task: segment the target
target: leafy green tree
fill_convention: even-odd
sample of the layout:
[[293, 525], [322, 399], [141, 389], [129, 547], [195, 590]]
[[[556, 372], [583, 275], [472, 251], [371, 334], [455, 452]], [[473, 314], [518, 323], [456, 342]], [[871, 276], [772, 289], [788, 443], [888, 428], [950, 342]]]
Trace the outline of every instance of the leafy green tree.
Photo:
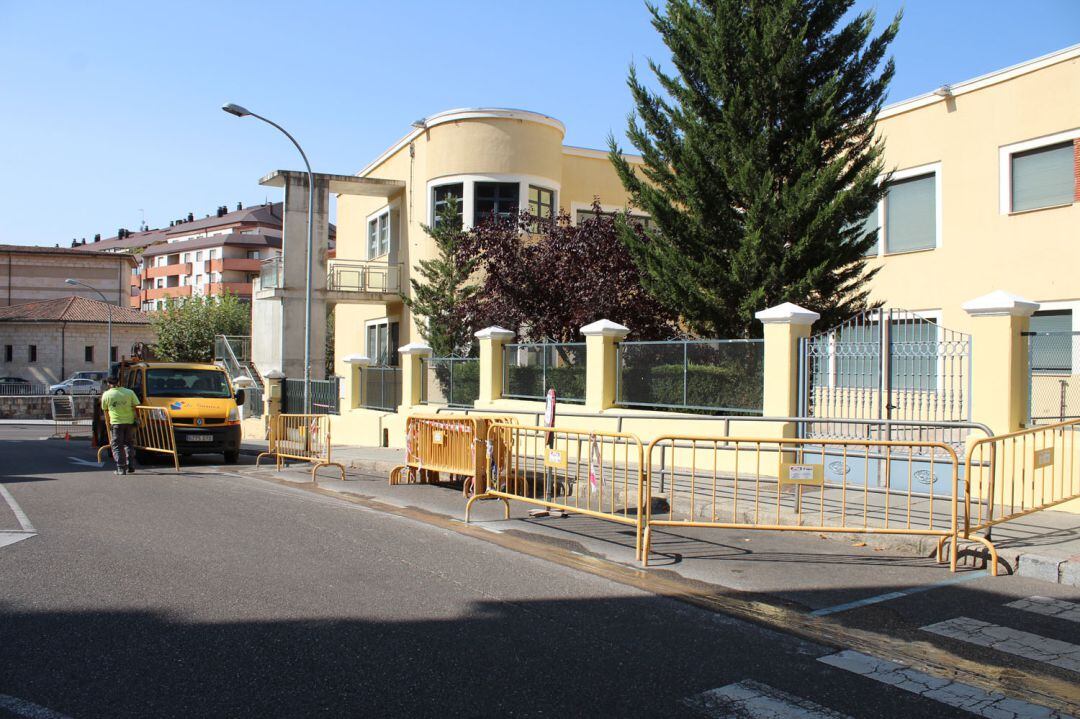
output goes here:
[[163, 361], [186, 362], [210, 362], [213, 358], [213, 343], [215, 335], [245, 335], [249, 333], [250, 323], [250, 306], [229, 292], [214, 296], [197, 295], [186, 298], [167, 298], [164, 307], [151, 315], [151, 323], [157, 339], [153, 346], [154, 355]]
[[436, 247], [436, 255], [430, 259], [420, 260], [416, 269], [419, 278], [411, 278], [412, 297], [403, 297], [403, 303], [417, 316], [425, 320], [419, 324], [419, 334], [432, 348], [433, 357], [443, 357], [464, 351], [472, 344], [471, 327], [461, 310], [479, 288], [469, 280], [478, 267], [479, 258], [474, 255], [464, 257], [462, 250], [465, 245], [465, 234], [462, 227], [458, 198], [451, 197], [438, 215], [434, 227], [423, 226], [424, 231], [433, 239]]
[[885, 52], [898, 31], [900, 16], [874, 38], [872, 11], [843, 21], [854, 0], [668, 0], [663, 10], [650, 6], [654, 25], [671, 52], [676, 73], [670, 74], [650, 60], [660, 90], [648, 89], [631, 66], [628, 81], [637, 110], [628, 120], [628, 138], [645, 159], [637, 169], [622, 157], [614, 137], [609, 138], [610, 157], [634, 204], [650, 214], [655, 226], [640, 234], [624, 224], [619, 233], [640, 269], [644, 286], [662, 304], [679, 311], [692, 331], [708, 336], [731, 337], [761, 334], [754, 312], [787, 300], [820, 312], [826, 326], [866, 308], [867, 300], [865, 257], [876, 239], [865, 223], [884, 193], [882, 143], [874, 137], [874, 124], [895, 69]]

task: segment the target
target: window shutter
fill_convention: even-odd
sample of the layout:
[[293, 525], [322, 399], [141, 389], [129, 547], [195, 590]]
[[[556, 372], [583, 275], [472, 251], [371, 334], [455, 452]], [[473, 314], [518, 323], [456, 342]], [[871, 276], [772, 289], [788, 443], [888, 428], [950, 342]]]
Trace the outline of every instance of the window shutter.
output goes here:
[[936, 244], [936, 175], [932, 174], [895, 182], [890, 185], [886, 201], [886, 240], [888, 252], [901, 252], [911, 250], [934, 248]]
[[1073, 203], [1075, 193], [1074, 160], [1073, 142], [1062, 144], [1021, 153], [1014, 154], [1011, 159], [1012, 169], [1012, 212]]

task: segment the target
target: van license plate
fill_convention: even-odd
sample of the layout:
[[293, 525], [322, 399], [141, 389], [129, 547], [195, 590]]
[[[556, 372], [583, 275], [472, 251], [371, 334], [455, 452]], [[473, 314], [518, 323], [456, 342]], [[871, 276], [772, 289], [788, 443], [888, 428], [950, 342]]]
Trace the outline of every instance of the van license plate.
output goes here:
[[187, 441], [192, 442], [213, 442], [213, 435], [207, 435], [202, 434], [190, 435], [190, 434], [186, 436]]

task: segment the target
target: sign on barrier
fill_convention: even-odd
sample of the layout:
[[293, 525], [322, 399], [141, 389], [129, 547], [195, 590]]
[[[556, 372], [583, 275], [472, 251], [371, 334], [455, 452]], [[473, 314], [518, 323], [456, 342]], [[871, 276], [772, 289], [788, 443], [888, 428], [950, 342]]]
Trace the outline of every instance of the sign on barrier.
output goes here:
[[281, 414], [271, 419], [268, 451], [258, 455], [256, 462], [257, 467], [264, 456], [275, 457], [275, 466], [279, 471], [289, 459], [313, 463], [311, 474], [312, 482], [316, 482], [316, 472], [323, 467], [332, 466], [338, 468], [342, 481], [345, 477], [345, 469], [343, 465], [331, 460], [330, 416], [321, 414]]
[[[662, 527], [702, 527], [831, 533], [896, 534], [938, 537], [938, 561], [942, 560], [943, 543], [951, 542], [950, 568], [956, 568], [958, 457], [949, 445], [934, 442], [680, 436], [663, 436], [649, 444], [644, 506], [650, 511], [654, 502], [667, 502], [667, 511], [647, 518], [643, 536], [642, 561], [647, 564], [656, 529]], [[929, 493], [916, 491], [918, 472], [945, 473], [951, 478], [944, 493], [931, 481]]]
[[406, 421], [406, 463], [393, 469], [389, 478], [389, 485], [409, 483], [438, 483], [443, 473], [452, 481], [462, 481], [464, 495], [470, 498], [483, 483], [486, 475], [487, 457], [485, 450], [488, 429], [494, 422], [512, 422], [508, 417], [479, 417], [464, 415], [410, 415]]
[[[136, 426], [133, 441], [133, 447], [138, 450], [171, 455], [176, 471], [179, 472], [179, 461], [176, 445], [174, 428], [168, 411], [162, 407], [144, 406], [140, 405], [135, 408]], [[110, 451], [112, 438], [111, 425], [106, 421], [106, 432], [109, 444], [104, 445], [97, 450], [97, 461], [102, 462], [102, 454]]]
[[472, 504], [479, 499], [501, 499], [504, 503], [509, 518], [509, 501], [517, 501], [549, 509], [581, 514], [635, 526], [635, 556], [640, 557], [644, 518], [643, 445], [635, 435], [497, 423], [487, 428], [490, 453], [486, 491], [471, 498], [466, 505], [465, 520], [469, 521]]
[[[994, 525], [1080, 498], [1080, 444], [1076, 441], [1080, 428], [1079, 419], [976, 440], [970, 445], [966, 457], [963, 538], [983, 543], [989, 549], [991, 573], [996, 576], [998, 569], [998, 555], [989, 535]], [[982, 532], [984, 536], [975, 536], [975, 532]]]

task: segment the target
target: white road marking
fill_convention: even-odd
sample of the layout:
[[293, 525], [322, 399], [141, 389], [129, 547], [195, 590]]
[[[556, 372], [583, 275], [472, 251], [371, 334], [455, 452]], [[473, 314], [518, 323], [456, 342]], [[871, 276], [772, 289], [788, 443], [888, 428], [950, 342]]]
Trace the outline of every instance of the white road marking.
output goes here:
[[1075, 672], [1080, 672], [1080, 646], [1066, 642], [966, 617], [959, 617], [950, 620], [923, 627], [922, 630], [1045, 663]]
[[1074, 622], [1080, 622], [1080, 604], [1057, 599], [1038, 596], [1034, 596], [1026, 599], [1022, 599], [1006, 604], [1005, 606]]
[[1073, 719], [1068, 716], [1045, 707], [1010, 698], [997, 692], [989, 692], [974, 686], [934, 676], [909, 668], [897, 663], [881, 659], [852, 650], [846, 650], [839, 653], [819, 658], [819, 661], [950, 706], [990, 719]]
[[826, 616], [832, 614], [892, 600], [919, 593], [979, 579], [988, 575], [986, 570], [971, 573], [930, 584], [913, 587], [907, 589], [886, 593], [872, 597], [816, 610], [811, 612], [811, 616]]
[[25, 532], [34, 532], [36, 531], [28, 518], [9, 491], [1, 482], [0, 484], [0, 497], [3, 497], [13, 512], [20, 525], [21, 529]]
[[11, 545], [34, 536], [37, 536], [35, 532], [9, 531], [0, 531], [0, 548]]
[[83, 466], [88, 466], [98, 468], [104, 467], [104, 462], [100, 463], [96, 461], [91, 461], [76, 457], [69, 456], [68, 459], [73, 463]]
[[14, 697], [8, 695], [0, 694], [0, 708], [4, 709], [26, 719], [72, 719], [68, 716], [25, 700]]
[[685, 704], [707, 716], [716, 719], [732, 718], [745, 719], [850, 719], [847, 715], [841, 714], [815, 703], [752, 680], [745, 681], [706, 691], [682, 700]]

